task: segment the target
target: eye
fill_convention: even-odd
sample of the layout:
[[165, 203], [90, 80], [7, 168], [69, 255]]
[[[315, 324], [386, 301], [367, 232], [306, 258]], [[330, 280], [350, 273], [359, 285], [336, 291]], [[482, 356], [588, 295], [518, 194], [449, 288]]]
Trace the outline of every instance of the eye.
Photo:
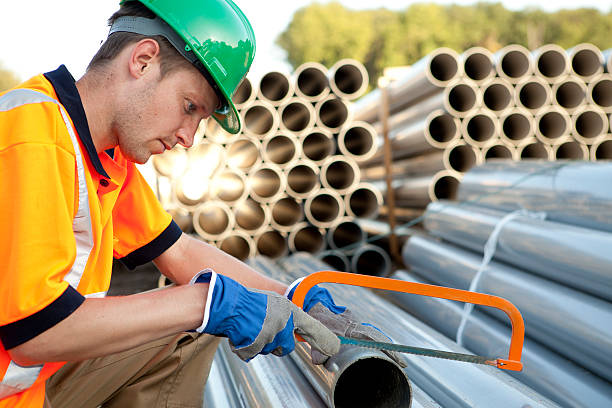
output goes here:
[[194, 113], [197, 109], [196, 105], [190, 101], [186, 101], [185, 108], [185, 112], [188, 114]]

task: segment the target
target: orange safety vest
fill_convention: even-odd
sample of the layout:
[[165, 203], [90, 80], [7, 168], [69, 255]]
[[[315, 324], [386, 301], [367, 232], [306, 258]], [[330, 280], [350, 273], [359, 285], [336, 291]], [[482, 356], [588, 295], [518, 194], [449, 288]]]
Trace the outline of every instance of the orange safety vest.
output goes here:
[[128, 161], [117, 148], [109, 154], [95, 151], [80, 98], [72, 77], [62, 65], [58, 70], [35, 77], [0, 97], [0, 258], [4, 264], [0, 267], [0, 400], [0, 407], [43, 407], [45, 380], [61, 367], [64, 363], [49, 363], [37, 366], [22, 367], [12, 361], [7, 351], [38, 335], [67, 317], [88, 297], [104, 297], [109, 287], [113, 257], [120, 259], [130, 268], [149, 261], [160, 255], [180, 237], [181, 231], [161, 206], [148, 185], [133, 163]]

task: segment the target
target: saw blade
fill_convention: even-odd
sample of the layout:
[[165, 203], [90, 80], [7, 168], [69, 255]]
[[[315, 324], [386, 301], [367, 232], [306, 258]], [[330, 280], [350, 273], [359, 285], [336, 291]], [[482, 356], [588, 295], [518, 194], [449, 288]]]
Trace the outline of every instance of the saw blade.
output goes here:
[[430, 349], [389, 343], [355, 339], [342, 336], [338, 336], [342, 344], [352, 345], [361, 347], [405, 353], [446, 359], [471, 363], [488, 365], [497, 367], [496, 359], [481, 356]]

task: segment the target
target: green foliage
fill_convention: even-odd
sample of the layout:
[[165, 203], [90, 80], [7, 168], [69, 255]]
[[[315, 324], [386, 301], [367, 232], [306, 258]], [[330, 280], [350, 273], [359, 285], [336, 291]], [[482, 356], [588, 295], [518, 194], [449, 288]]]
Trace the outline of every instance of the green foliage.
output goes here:
[[534, 8], [514, 12], [507, 9], [500, 3], [481, 2], [472, 6], [442, 5], [427, 3], [414, 4], [402, 11], [379, 9], [356, 11], [346, 8], [336, 1], [326, 4], [314, 3], [297, 11], [288, 27], [276, 41], [288, 54], [288, 59], [294, 68], [307, 61], [316, 61], [328, 66], [343, 58], [354, 58], [364, 63], [370, 75], [370, 80], [373, 84], [386, 66], [411, 65], [438, 47], [449, 47], [461, 52], [473, 46], [482, 46], [494, 52], [509, 44], [521, 44], [532, 50], [546, 43], [557, 43], [566, 49], [583, 42], [591, 42], [603, 50], [612, 47], [612, 13], [605, 14], [593, 9], [562, 10], [551, 14]]
[[7, 90], [17, 85], [21, 82], [18, 76], [10, 70], [6, 69], [0, 64], [0, 92]]

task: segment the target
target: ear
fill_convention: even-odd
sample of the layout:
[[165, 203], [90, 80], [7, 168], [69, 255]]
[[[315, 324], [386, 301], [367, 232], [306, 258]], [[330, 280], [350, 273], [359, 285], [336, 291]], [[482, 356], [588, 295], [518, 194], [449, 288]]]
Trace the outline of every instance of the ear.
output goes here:
[[134, 45], [131, 52], [129, 62], [128, 61], [130, 75], [135, 78], [141, 77], [150, 71], [159, 68], [159, 61], [160, 47], [157, 41], [151, 38], [147, 38], [142, 40], [141, 40]]

